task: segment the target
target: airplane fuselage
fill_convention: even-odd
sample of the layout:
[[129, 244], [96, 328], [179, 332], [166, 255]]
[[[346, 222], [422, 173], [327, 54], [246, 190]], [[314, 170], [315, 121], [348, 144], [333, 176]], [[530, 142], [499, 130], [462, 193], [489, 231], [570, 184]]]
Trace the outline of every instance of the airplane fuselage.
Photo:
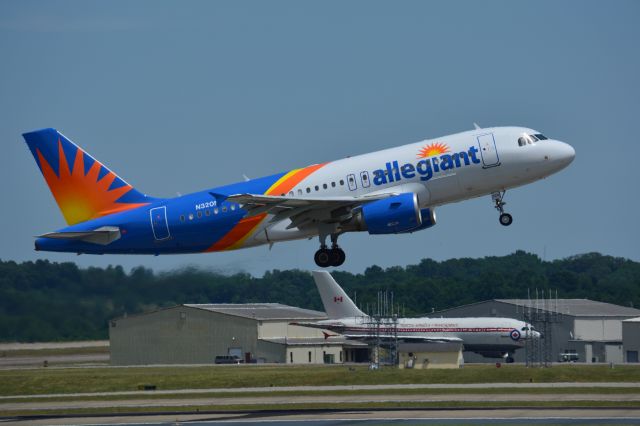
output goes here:
[[[498, 192], [530, 183], [548, 176], [567, 166], [573, 159], [574, 149], [562, 142], [548, 139], [521, 144], [522, 137], [539, 133], [528, 128], [502, 127], [474, 130], [329, 162], [168, 199], [149, 197], [134, 207], [102, 213], [98, 217], [58, 230], [62, 233], [115, 229], [106, 245], [79, 239], [49, 237], [36, 239], [36, 250], [102, 254], [161, 254], [207, 252], [237, 249], [322, 235], [322, 219], [314, 220], [313, 212], [307, 212], [305, 222], [293, 224], [290, 216], [281, 220], [272, 212], [248, 216], [244, 205], [225, 199], [233, 194], [258, 194], [295, 199], [312, 199], [348, 197], [365, 199], [390, 193], [414, 193], [421, 209], [429, 209], [429, 215], [438, 206]], [[357, 209], [336, 210], [331, 233], [337, 234], [368, 229], [356, 218]], [[66, 163], [73, 164], [73, 159], [66, 159]], [[414, 230], [429, 227], [425, 225]]]
[[464, 345], [464, 350], [481, 353], [512, 352], [523, 347], [526, 340], [540, 337], [539, 332], [533, 329], [530, 324], [515, 319], [507, 318], [474, 317], [464, 318], [400, 318], [395, 321], [387, 319], [378, 322], [370, 316], [323, 320], [313, 324], [313, 328], [322, 328], [345, 336], [350, 339], [371, 341], [380, 338], [384, 340], [395, 339], [413, 342], [424, 341], [448, 341], [447, 339], [460, 339]]

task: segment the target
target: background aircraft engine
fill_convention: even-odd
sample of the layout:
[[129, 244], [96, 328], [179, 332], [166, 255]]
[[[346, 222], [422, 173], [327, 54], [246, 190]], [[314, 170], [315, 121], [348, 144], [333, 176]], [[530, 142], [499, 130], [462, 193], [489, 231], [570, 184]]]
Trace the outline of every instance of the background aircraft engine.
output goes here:
[[423, 221], [416, 194], [414, 193], [405, 193], [396, 196], [372, 202], [367, 204], [362, 207], [362, 217], [367, 230], [371, 234], [389, 234], [409, 232], [416, 229], [420, 229], [423, 224]]

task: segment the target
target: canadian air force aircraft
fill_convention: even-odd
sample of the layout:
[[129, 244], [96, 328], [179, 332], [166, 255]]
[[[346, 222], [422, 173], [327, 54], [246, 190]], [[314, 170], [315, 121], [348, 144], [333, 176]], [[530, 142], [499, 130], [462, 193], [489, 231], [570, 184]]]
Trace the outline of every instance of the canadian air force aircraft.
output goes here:
[[35, 250], [97, 254], [166, 254], [212, 252], [237, 249], [298, 239], [318, 237], [320, 246], [313, 258], [319, 267], [340, 266], [345, 260], [345, 253], [338, 245], [338, 237], [346, 232], [365, 231], [371, 234], [398, 234], [415, 232], [434, 226], [436, 222], [435, 210], [437, 206], [490, 194], [502, 225], [512, 224], [512, 216], [505, 212], [503, 197], [506, 190], [542, 179], [566, 167], [574, 159], [575, 149], [563, 142], [547, 138], [537, 131], [519, 127], [479, 128], [475, 130], [315, 165], [171, 198], [155, 198], [140, 192], [56, 130], [51, 128], [30, 132], [23, 136], [69, 226], [40, 236], [35, 243]]
[[[360, 310], [327, 271], [313, 271], [313, 277], [321, 297], [328, 319], [315, 322], [296, 322], [291, 324], [306, 327], [332, 331], [349, 339], [369, 341], [379, 339], [383, 341], [391, 339], [413, 343], [422, 342], [458, 342], [464, 344], [464, 350], [474, 352], [489, 358], [502, 358], [509, 363], [514, 361], [513, 353], [524, 346], [527, 339], [538, 339], [542, 336], [531, 324], [511, 318], [487, 317], [447, 318], [411, 318], [383, 319], [378, 326], [374, 319]], [[330, 336], [325, 333], [325, 338]]]

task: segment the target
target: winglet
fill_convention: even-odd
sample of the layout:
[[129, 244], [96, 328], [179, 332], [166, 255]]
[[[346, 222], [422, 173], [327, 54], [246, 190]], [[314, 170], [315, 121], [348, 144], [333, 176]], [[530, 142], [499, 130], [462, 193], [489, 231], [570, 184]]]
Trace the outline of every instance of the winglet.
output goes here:
[[474, 122], [475, 123], [473, 123], [476, 130], [481, 129], [481, 128], [478, 124]]

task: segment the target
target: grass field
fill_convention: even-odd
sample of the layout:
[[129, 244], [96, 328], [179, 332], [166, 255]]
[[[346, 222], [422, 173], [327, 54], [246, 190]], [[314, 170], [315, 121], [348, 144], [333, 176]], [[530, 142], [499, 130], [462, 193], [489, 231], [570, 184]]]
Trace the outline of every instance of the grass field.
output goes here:
[[140, 385], [155, 385], [158, 390], [291, 386], [371, 385], [378, 384], [436, 384], [459, 383], [530, 383], [573, 382], [640, 382], [640, 367], [630, 366], [617, 366], [613, 368], [601, 365], [565, 365], [548, 368], [529, 368], [519, 365], [509, 365], [498, 368], [492, 365], [477, 365], [451, 370], [399, 370], [395, 368], [383, 368], [377, 371], [369, 371], [366, 366], [349, 367], [344, 366], [236, 366], [186, 367], [76, 368], [46, 368], [15, 370], [0, 370], [0, 396], [127, 391], [136, 391]]

